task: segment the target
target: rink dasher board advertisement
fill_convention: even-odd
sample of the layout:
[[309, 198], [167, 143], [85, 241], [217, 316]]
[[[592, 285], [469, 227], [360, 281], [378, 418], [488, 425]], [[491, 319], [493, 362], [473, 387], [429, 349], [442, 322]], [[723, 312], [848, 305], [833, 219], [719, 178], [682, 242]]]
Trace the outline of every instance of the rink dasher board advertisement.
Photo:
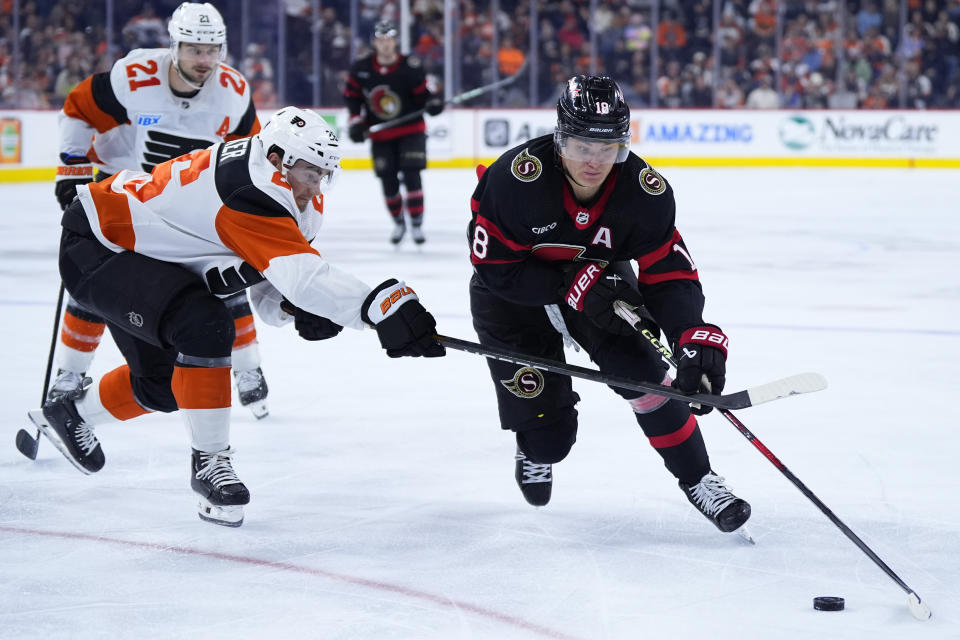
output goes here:
[[[660, 166], [895, 167], [960, 168], [960, 111], [862, 111], [634, 110], [632, 116], [632, 150]], [[556, 112], [552, 109], [449, 109], [437, 117], [426, 117], [429, 167], [472, 167], [479, 163], [488, 164], [512, 146], [553, 131]], [[58, 135], [57, 111], [0, 110], [0, 182], [51, 180], [57, 163]], [[345, 169], [370, 169], [369, 143], [354, 143], [342, 135]], [[346, 131], [347, 110], [317, 109], [342, 133]], [[261, 123], [267, 121], [271, 112], [260, 112]]]

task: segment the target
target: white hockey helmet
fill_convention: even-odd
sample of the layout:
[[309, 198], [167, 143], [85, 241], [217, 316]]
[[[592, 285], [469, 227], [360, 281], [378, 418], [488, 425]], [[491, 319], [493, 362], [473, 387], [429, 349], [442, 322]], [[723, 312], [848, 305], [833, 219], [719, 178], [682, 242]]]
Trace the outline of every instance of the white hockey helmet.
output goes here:
[[329, 172], [323, 185], [324, 189], [331, 187], [340, 171], [341, 150], [339, 140], [333, 129], [325, 119], [312, 110], [289, 106], [281, 109], [273, 114], [258, 134], [266, 153], [277, 152], [281, 157], [281, 175], [286, 176], [288, 171], [299, 159]]
[[220, 45], [220, 62], [226, 58], [226, 25], [219, 11], [209, 3], [203, 3], [183, 2], [173, 13], [168, 23], [168, 30], [173, 58], [176, 64], [180, 43], [209, 44]]

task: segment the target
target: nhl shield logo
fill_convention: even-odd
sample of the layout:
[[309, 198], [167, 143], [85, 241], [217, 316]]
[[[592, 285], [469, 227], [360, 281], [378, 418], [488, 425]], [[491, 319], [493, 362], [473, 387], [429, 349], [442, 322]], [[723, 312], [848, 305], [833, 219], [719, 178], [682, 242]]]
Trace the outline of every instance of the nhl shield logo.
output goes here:
[[522, 399], [528, 399], [537, 397], [543, 390], [545, 385], [543, 374], [537, 369], [530, 367], [523, 367], [516, 372], [512, 379], [500, 381], [503, 386], [514, 395]]
[[536, 157], [528, 153], [526, 148], [513, 159], [511, 166], [511, 171], [514, 176], [522, 182], [531, 182], [537, 179], [542, 173], [542, 165], [540, 160]]
[[144, 322], [142, 315], [133, 311], [127, 313], [127, 316], [129, 323], [135, 327], [140, 328], [143, 326]]
[[587, 225], [590, 221], [590, 213], [586, 211], [579, 211], [576, 216], [576, 223], [579, 225]]

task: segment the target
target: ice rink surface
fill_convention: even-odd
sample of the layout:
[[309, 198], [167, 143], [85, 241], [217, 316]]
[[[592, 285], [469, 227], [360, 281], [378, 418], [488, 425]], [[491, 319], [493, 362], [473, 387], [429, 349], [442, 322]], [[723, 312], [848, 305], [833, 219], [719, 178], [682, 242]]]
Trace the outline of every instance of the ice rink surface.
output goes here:
[[[228, 529], [199, 521], [188, 479], [189, 445], [178, 415], [154, 415], [97, 430], [108, 463], [89, 478], [79, 473], [45, 440], [34, 463], [15, 450], [13, 438], [39, 400], [57, 293], [58, 209], [50, 185], [3, 185], [0, 224], [0, 303], [5, 337], [0, 439], [0, 638], [241, 638], [406, 639], [441, 638], [897, 639], [960, 638], [960, 494], [956, 461], [960, 440], [957, 373], [960, 350], [960, 223], [956, 171], [666, 169], [678, 197], [678, 226], [698, 265], [707, 297], [706, 319], [723, 327], [732, 340], [726, 389], [732, 391], [803, 371], [821, 372], [831, 385], [823, 392], [748, 409], [736, 415], [931, 606], [934, 618], [921, 624], [908, 614], [905, 594], [724, 419], [713, 413], [700, 421], [714, 468], [754, 508], [750, 524], [756, 547], [719, 532], [689, 505], [620, 398], [599, 384], [579, 380], [580, 441], [555, 471], [553, 501], [539, 511], [525, 504], [513, 480], [513, 435], [499, 430], [492, 386], [482, 357], [455, 352], [442, 359], [387, 359], [371, 331], [346, 331], [335, 340], [308, 344], [287, 330], [258, 325], [271, 414], [259, 423], [243, 408], [234, 409], [235, 468], [253, 493], [242, 528]], [[327, 200], [320, 252], [373, 285], [392, 276], [413, 285], [445, 334], [475, 340], [468, 312], [469, 263], [465, 233], [475, 175], [466, 169], [425, 172], [427, 245], [388, 245], [389, 221], [373, 174], [347, 171]], [[111, 340], [106, 337], [90, 374], [98, 377], [121, 362]], [[822, 594], [846, 597], [844, 612], [814, 612], [811, 599]], [[582, 354], [567, 354], [571, 362], [588, 365]]]

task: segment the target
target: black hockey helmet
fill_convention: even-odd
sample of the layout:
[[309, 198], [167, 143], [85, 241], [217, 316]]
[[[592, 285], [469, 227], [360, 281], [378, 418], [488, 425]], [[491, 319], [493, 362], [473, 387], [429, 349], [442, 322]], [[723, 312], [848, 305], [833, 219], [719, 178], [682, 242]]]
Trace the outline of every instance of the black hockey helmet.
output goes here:
[[568, 80], [557, 105], [557, 123], [554, 138], [556, 152], [560, 156], [571, 157], [567, 150], [569, 139], [574, 138], [589, 142], [607, 142], [618, 147], [615, 163], [623, 162], [629, 153], [630, 133], [630, 110], [625, 102], [619, 85], [609, 77], [577, 75]]
[[391, 20], [382, 20], [377, 22], [374, 28], [373, 34], [373, 38], [392, 37], [397, 38], [398, 32], [396, 25]]

